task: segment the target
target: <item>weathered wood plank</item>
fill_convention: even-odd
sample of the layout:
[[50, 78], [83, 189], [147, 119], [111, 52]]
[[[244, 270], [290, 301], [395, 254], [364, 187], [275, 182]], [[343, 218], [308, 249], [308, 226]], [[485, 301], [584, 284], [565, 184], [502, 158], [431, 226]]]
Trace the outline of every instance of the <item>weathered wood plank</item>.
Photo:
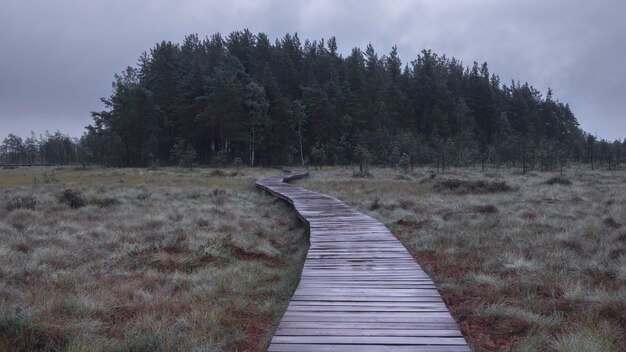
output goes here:
[[306, 175], [304, 171], [288, 170], [286, 175], [263, 177], [256, 182], [257, 186], [292, 204], [299, 216], [310, 228], [310, 247], [305, 260], [300, 282], [269, 346], [269, 351], [363, 351], [367, 352], [398, 351], [469, 351], [469, 347], [449, 313], [430, 277], [425, 273], [399, 241], [378, 221], [349, 207], [338, 199], [289, 184], [284, 182]]
[[279, 329], [284, 328], [313, 329], [317, 328], [332, 329], [368, 329], [389, 330], [408, 329], [431, 330], [443, 330], [458, 329], [456, 323], [452, 322], [439, 322], [435, 323], [431, 322], [418, 322], [416, 321], [407, 323], [395, 322], [379, 322], [375, 323], [367, 322], [320, 322], [282, 321], [279, 325]]
[[346, 328], [279, 328], [274, 335], [279, 336], [375, 336], [388, 337], [392, 336], [401, 337], [462, 337], [460, 330], [450, 329], [442, 329], [438, 330], [434, 329], [364, 329], [356, 328], [352, 329]]
[[309, 344], [313, 343], [322, 344], [338, 344], [391, 345], [465, 345], [466, 343], [462, 337], [419, 337], [377, 336], [326, 336], [322, 335], [316, 336], [310, 336], [274, 336], [271, 343], [286, 344]]
[[277, 344], [272, 343], [268, 348], [268, 352], [324, 352], [328, 351], [339, 352], [422, 352], [470, 352], [468, 345], [431, 346], [433, 345], [406, 345], [402, 346], [392, 345], [367, 345], [349, 344], [343, 345], [321, 344]]

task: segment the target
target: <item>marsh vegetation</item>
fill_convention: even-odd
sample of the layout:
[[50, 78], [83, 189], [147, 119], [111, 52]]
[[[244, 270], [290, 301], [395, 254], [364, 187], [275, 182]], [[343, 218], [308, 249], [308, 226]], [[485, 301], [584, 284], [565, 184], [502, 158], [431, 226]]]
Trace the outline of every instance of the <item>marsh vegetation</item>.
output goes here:
[[523, 174], [504, 169], [483, 172], [478, 169], [455, 169], [443, 175], [431, 173], [430, 169], [418, 169], [405, 175], [391, 169], [370, 169], [371, 178], [356, 177], [352, 168], [327, 168], [312, 173], [309, 178], [296, 181], [299, 185], [334, 196], [383, 222], [400, 239], [422, 267], [431, 275], [465, 336], [475, 351], [621, 351], [626, 342], [626, 186], [626, 175], [622, 172], [603, 172], [571, 169], [562, 175], [548, 172]]
[[57, 182], [45, 184], [32, 182], [44, 172], [36, 167], [0, 171], [0, 350], [5, 351], [260, 351], [265, 349], [297, 283], [302, 262], [308, 246], [305, 231], [288, 205], [254, 188], [253, 179], [261, 174], [277, 170], [249, 169], [234, 174], [214, 169], [200, 169], [190, 173], [171, 169], [153, 171], [136, 169], [55, 170]]
[[[289, 206], [255, 189], [252, 181], [262, 175], [277, 173], [276, 169], [196, 169], [192, 171], [173, 169], [56, 169], [51, 182], [35, 182], [45, 172], [35, 167], [0, 171], [0, 350], [136, 351], [213, 350], [264, 350], [296, 284], [307, 247], [306, 232]], [[387, 224], [434, 280], [465, 336], [476, 351], [619, 351], [625, 344], [626, 330], [626, 173], [570, 169], [562, 173], [532, 172], [524, 174], [507, 170], [454, 169], [442, 175], [423, 168], [405, 172], [389, 169], [370, 168], [365, 178], [357, 168], [321, 168], [296, 184], [334, 196]]]

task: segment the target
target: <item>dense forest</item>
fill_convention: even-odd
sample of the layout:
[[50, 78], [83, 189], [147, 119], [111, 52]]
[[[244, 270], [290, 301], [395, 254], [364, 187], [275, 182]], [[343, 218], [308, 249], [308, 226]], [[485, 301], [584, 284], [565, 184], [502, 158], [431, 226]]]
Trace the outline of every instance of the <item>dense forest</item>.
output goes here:
[[11, 134], [2, 144], [0, 155], [4, 163], [61, 162], [97, 163], [109, 166], [149, 166], [174, 164], [213, 164], [246, 163], [251, 165], [304, 164], [366, 165], [371, 164], [395, 166], [400, 162], [416, 165], [429, 164], [439, 169], [469, 165], [518, 167], [522, 169], [556, 169], [570, 162], [588, 163], [593, 167], [618, 168], [626, 155], [626, 142], [599, 140], [580, 129], [575, 116], [568, 105], [557, 100], [550, 89], [544, 96], [530, 84], [515, 82], [504, 84], [497, 75], [490, 73], [487, 63], [465, 66], [461, 61], [424, 50], [409, 64], [402, 64], [395, 46], [388, 54], [379, 55], [370, 44], [364, 51], [356, 47], [345, 57], [338, 52], [335, 38], [301, 42], [297, 34], [288, 34], [272, 43], [267, 36], [246, 30], [231, 33], [225, 38], [218, 33], [202, 40], [196, 35], [188, 35], [181, 44], [162, 42], [140, 57], [138, 64], [115, 76], [112, 96], [102, 99], [106, 110], [92, 113], [94, 122], [80, 139], [75, 141], [59, 133], [38, 139], [32, 136], [24, 141]]

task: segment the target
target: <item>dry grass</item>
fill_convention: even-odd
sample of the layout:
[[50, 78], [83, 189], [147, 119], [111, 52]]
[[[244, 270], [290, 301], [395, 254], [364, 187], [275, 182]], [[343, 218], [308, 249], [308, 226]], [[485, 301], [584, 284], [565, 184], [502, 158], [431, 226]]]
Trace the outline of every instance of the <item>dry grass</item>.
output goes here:
[[[260, 175], [278, 172], [271, 169], [243, 169], [236, 175], [211, 169], [188, 171], [168, 169], [150, 171], [143, 169], [105, 170], [56, 169], [53, 184], [32, 183], [43, 169], [0, 170], [0, 351], [258, 351], [265, 349], [297, 283], [307, 245], [305, 231], [287, 205], [255, 189], [252, 180]], [[81, 199], [81, 207], [72, 207], [72, 198]]]
[[[421, 169], [400, 178], [397, 171], [389, 169], [371, 169], [372, 178], [356, 179], [352, 177], [354, 169], [328, 168], [321, 171], [314, 171], [309, 178], [298, 181], [300, 185], [332, 195], [385, 223], [407, 247], [435, 281], [462, 330], [476, 351], [624, 351], [626, 332], [626, 175], [623, 171], [605, 172], [571, 169], [561, 178], [572, 182], [545, 182], [558, 176], [551, 173], [531, 173], [524, 175], [504, 169], [486, 172], [470, 169], [459, 169], [434, 177], [430, 170]], [[513, 187], [505, 192], [487, 193], [473, 191], [477, 185], [503, 185]], [[462, 191], [441, 189], [442, 184], [462, 185]]]

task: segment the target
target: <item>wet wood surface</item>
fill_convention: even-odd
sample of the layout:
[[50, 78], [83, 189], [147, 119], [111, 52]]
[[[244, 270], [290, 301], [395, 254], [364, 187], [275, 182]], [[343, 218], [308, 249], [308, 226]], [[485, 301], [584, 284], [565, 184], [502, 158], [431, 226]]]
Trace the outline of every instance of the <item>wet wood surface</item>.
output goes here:
[[257, 186], [292, 204], [300, 217], [310, 228], [310, 246], [304, 265], [300, 282], [267, 351], [471, 351], [432, 281], [403, 246], [382, 223], [352, 208], [335, 198], [284, 182], [309, 174], [299, 170], [286, 170], [283, 175], [265, 177], [256, 181]]

